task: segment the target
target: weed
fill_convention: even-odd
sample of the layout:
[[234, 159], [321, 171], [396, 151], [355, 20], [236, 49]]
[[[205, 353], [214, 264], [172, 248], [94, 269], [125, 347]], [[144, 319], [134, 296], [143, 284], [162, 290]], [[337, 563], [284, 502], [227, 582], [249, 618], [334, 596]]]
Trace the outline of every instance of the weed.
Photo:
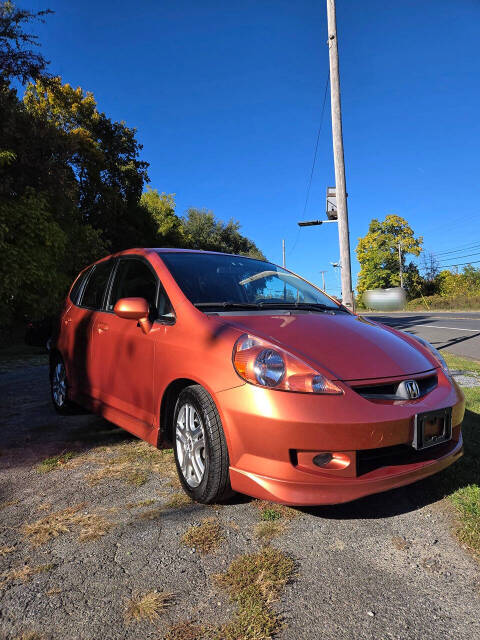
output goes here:
[[180, 508], [184, 506], [191, 505], [192, 501], [188, 495], [182, 492], [182, 493], [178, 492], [173, 494], [167, 501], [165, 504], [165, 508]]
[[221, 529], [219, 523], [213, 519], [207, 518], [201, 524], [191, 526], [186, 532], [182, 538], [182, 542], [187, 546], [193, 548], [203, 554], [209, 553], [218, 547], [222, 539], [221, 534]]
[[47, 473], [62, 467], [76, 455], [74, 452], [65, 452], [58, 455], [45, 459], [37, 465], [36, 470], [40, 473]]
[[173, 603], [173, 594], [162, 591], [155, 590], [132, 598], [127, 604], [125, 612], [125, 618], [127, 622], [146, 620], [153, 622]]
[[24, 565], [7, 570], [0, 574], [0, 589], [3, 589], [8, 583], [18, 581], [25, 583], [30, 581], [33, 575], [45, 572], [50, 570], [55, 566], [52, 564], [47, 564], [34, 567], [28, 565]]
[[285, 524], [277, 520], [273, 521], [264, 521], [257, 524], [255, 528], [255, 534], [258, 539], [264, 544], [268, 544], [272, 541], [274, 537], [281, 535], [285, 530]]
[[4, 547], [0, 547], [0, 557], [4, 557], [5, 556], [9, 553], [13, 552], [15, 549], [15, 547], [14, 547], [2, 546]]
[[79, 528], [79, 540], [84, 541], [93, 540], [105, 534], [115, 525], [98, 514], [85, 512], [79, 513], [85, 506], [80, 504], [48, 515], [32, 523], [24, 525], [23, 530], [24, 534], [33, 545], [41, 545], [58, 536], [64, 533], [68, 533], [74, 528]]
[[272, 608], [271, 603], [292, 576], [294, 569], [294, 563], [292, 559], [280, 551], [267, 546], [262, 551], [238, 557], [230, 565], [226, 572], [215, 577], [217, 583], [227, 589], [231, 599], [238, 607], [231, 621], [219, 629], [216, 638], [226, 640], [267, 640], [282, 627], [280, 618]]

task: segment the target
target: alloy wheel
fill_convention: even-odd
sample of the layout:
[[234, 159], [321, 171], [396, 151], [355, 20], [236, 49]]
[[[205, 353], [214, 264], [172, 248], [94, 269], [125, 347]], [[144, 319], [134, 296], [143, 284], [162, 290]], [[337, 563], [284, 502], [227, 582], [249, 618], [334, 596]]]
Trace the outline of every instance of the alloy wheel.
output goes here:
[[58, 362], [55, 366], [53, 373], [52, 380], [52, 391], [53, 399], [56, 405], [60, 408], [64, 406], [66, 399], [66, 393], [67, 389], [66, 380], [66, 373], [64, 365], [62, 362]]
[[202, 481], [205, 471], [205, 458], [206, 454], [205, 437], [205, 433], [201, 417], [193, 405], [189, 403], [185, 403], [181, 407], [178, 413], [176, 425], [176, 440], [177, 458], [183, 477], [190, 487], [198, 487]]

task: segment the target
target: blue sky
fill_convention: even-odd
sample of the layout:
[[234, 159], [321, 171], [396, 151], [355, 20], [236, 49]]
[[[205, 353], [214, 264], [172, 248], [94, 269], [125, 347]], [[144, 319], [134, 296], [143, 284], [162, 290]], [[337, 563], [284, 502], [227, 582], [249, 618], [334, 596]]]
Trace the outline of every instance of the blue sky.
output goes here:
[[[338, 261], [338, 238], [336, 224], [299, 230], [296, 223], [302, 218], [328, 68], [325, 0], [139, 0], [135, 3], [123, 0], [17, 0], [20, 6], [34, 9], [51, 8], [56, 13], [37, 29], [52, 72], [71, 84], [93, 92], [101, 111], [138, 129], [144, 157], [150, 164], [151, 187], [176, 194], [178, 214], [190, 206], [207, 207], [224, 220], [234, 217], [270, 260], [281, 263], [281, 238], [287, 242], [287, 266], [320, 284], [320, 270], [327, 270], [327, 291], [339, 293], [339, 280], [330, 263]], [[359, 236], [366, 234], [370, 220], [393, 212], [406, 218], [417, 234], [424, 236], [426, 250], [441, 252], [480, 242], [479, 188], [480, 97], [479, 0], [337, 0], [345, 155], [354, 279], [359, 268], [353, 252]], [[306, 217], [324, 217], [326, 186], [334, 184], [329, 96]]]

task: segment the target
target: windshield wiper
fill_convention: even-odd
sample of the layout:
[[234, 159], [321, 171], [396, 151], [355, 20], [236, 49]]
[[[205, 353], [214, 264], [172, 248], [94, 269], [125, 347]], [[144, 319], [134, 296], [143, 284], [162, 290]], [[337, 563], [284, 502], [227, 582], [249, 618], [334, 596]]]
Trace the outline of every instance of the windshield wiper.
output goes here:
[[219, 301], [217, 302], [199, 302], [193, 304], [198, 308], [220, 308], [225, 310], [232, 309], [283, 309], [287, 310], [294, 309], [305, 310], [318, 312], [333, 311], [340, 311], [348, 314], [348, 310], [343, 307], [334, 307], [321, 303], [274, 302], [262, 301], [256, 303], [225, 301]]
[[227, 301], [220, 301], [216, 302], [200, 302], [194, 303], [194, 306], [200, 309], [205, 308], [221, 308], [226, 310], [229, 309], [257, 309], [261, 308], [258, 303], [239, 302]]
[[334, 311], [349, 312], [343, 307], [333, 307], [322, 303], [284, 302], [266, 302], [268, 301], [258, 303], [261, 308], [293, 309], [306, 310], [321, 312], [330, 311]]

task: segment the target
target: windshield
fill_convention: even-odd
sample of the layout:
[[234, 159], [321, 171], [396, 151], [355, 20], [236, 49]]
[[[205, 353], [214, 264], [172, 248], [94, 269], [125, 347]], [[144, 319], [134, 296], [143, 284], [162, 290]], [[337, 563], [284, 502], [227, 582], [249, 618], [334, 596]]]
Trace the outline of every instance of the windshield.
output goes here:
[[259, 308], [267, 307], [288, 308], [315, 306], [338, 311], [338, 306], [320, 291], [300, 278], [273, 264], [264, 261], [243, 257], [218, 254], [178, 252], [165, 252], [160, 255], [181, 289], [191, 302], [200, 308], [230, 307]]

